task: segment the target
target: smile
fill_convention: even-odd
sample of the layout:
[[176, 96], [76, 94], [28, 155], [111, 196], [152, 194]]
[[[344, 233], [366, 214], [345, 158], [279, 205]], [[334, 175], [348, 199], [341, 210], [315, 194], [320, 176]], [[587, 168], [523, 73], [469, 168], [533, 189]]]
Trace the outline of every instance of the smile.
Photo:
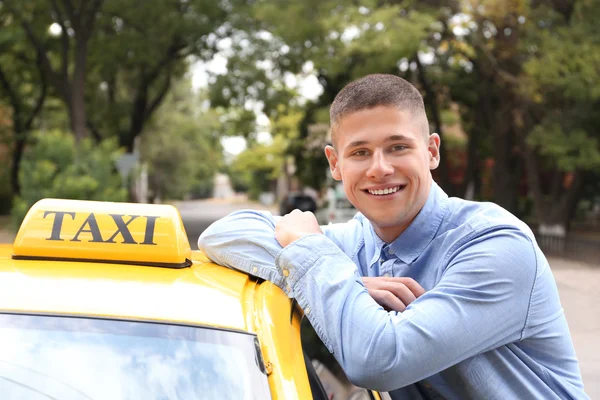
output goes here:
[[366, 191], [370, 194], [379, 196], [384, 195], [392, 194], [404, 188], [404, 186], [394, 186], [396, 187], [392, 187], [383, 189], [374, 189], [376, 190], [367, 189]]

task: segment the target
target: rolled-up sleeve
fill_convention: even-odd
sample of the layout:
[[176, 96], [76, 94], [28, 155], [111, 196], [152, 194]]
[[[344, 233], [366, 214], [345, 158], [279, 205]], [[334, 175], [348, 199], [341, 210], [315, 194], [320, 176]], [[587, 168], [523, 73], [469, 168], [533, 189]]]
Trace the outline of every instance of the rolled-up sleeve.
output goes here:
[[[198, 240], [198, 247], [208, 258], [217, 263], [272, 282], [285, 291], [288, 296], [293, 297], [291, 285], [285, 283], [281, 269], [277, 267], [275, 261], [283, 249], [275, 237], [275, 227], [280, 217], [265, 211], [251, 210], [240, 210], [218, 220], [209, 226], [200, 236]], [[350, 236], [350, 243], [356, 242], [355, 236], [360, 232], [360, 225], [358, 221], [353, 221], [349, 223], [321, 226], [324, 235], [316, 235], [322, 238], [328, 238], [325, 248], [331, 245], [340, 252], [344, 249], [344, 240]], [[304, 258], [304, 254], [299, 254], [295, 261], [302, 263]], [[354, 246], [350, 246], [349, 251], [353, 251]]]
[[198, 240], [198, 247], [208, 258], [217, 263], [225, 266], [243, 271], [249, 274], [272, 282], [276, 285], [285, 290], [283, 277], [275, 264], [275, 259], [282, 248], [275, 238], [274, 232], [277, 219], [268, 212], [244, 210], [232, 213], [210, 225], [200, 236]]

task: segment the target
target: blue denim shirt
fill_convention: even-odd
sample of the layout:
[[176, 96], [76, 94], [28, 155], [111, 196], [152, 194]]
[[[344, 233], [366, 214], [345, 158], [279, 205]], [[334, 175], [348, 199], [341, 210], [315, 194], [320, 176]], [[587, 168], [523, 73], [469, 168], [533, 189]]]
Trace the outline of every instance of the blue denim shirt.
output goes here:
[[[359, 213], [347, 223], [322, 226], [324, 234], [307, 235], [282, 249], [273, 235], [278, 217], [259, 211], [235, 212], [211, 225], [199, 238], [199, 247], [211, 260], [273, 282], [298, 301], [319, 336], [338, 361], [351, 381], [361, 387], [390, 392], [393, 399], [443, 398], [452, 399], [586, 399], [578, 364], [552, 272], [531, 231], [524, 223], [497, 205], [450, 198], [434, 182], [426, 204], [406, 231], [389, 245], [380, 239], [367, 219]], [[401, 312], [387, 312], [373, 300], [360, 279], [364, 276], [400, 276], [414, 278], [427, 292]]]

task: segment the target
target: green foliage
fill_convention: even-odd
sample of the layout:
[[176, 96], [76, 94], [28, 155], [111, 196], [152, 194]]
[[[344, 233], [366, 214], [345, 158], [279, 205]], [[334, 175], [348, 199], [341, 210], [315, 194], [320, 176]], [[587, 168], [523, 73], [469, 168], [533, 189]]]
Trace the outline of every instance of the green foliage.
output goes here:
[[100, 133], [106, 136], [118, 135], [121, 145], [128, 146], [134, 137], [142, 133], [138, 128], [144, 126], [158, 109], [176, 82], [183, 78], [189, 67], [190, 60], [201, 61], [209, 60], [215, 52], [215, 42], [230, 32], [223, 26], [234, 7], [238, 5], [237, 1], [223, 3], [206, 0], [177, 1], [153, 0], [145, 1], [142, 8], [137, 0], [106, 0], [97, 19], [97, 31], [91, 39], [88, 61], [90, 71], [86, 91], [88, 108], [95, 111], [88, 116]]
[[536, 126], [528, 138], [528, 142], [532, 147], [537, 148], [540, 154], [549, 158], [555, 162], [560, 170], [565, 171], [574, 171], [577, 169], [594, 171], [600, 167], [600, 147], [598, 138], [590, 137], [587, 132], [581, 129], [575, 129], [567, 130], [557, 123], [549, 125], [540, 125]]
[[286, 143], [284, 138], [276, 136], [271, 144], [255, 144], [239, 154], [231, 166], [230, 175], [236, 178], [232, 180], [239, 182], [243, 182], [247, 180], [249, 188], [249, 197], [254, 200], [258, 199], [259, 193], [271, 190], [275, 181], [282, 174], [285, 157], [285, 149]]
[[164, 199], [181, 199], [188, 195], [195, 197], [211, 197], [215, 173], [219, 170], [223, 162], [222, 147], [220, 143], [221, 127], [218, 114], [204, 105], [205, 101], [203, 94], [195, 94], [191, 91], [190, 82], [186, 80], [180, 80], [166, 100], [164, 106], [158, 112], [142, 139], [142, 159], [149, 165], [149, 188], [153, 197]]
[[235, 169], [230, 166], [226, 166], [223, 172], [229, 176], [230, 182], [234, 191], [237, 192], [245, 193], [249, 192], [252, 185], [252, 173], [249, 171], [240, 171]]
[[115, 160], [121, 154], [114, 140], [108, 140], [99, 144], [93, 143], [90, 139], [83, 140], [77, 149], [72, 135], [59, 131], [49, 131], [47, 132], [37, 132], [25, 152], [19, 176], [21, 187], [21, 195], [15, 199], [12, 213], [14, 224], [18, 226], [31, 206], [40, 199], [47, 198], [56, 198], [90, 200], [107, 201], [127, 201], [127, 191], [122, 188], [122, 180], [115, 167]]
[[550, 100], [557, 100], [566, 98], [581, 101], [598, 101], [600, 97], [600, 38], [600, 30], [597, 21], [600, 16], [600, 3], [592, 1], [578, 1], [575, 5], [570, 21], [565, 21], [556, 13], [546, 9], [538, 10], [536, 15], [546, 14], [545, 23], [549, 28], [541, 30], [537, 27], [530, 32], [531, 38], [527, 51], [533, 55], [524, 66], [527, 76], [526, 81], [531, 94], [538, 102]]
[[545, 9], [537, 10], [537, 16], [546, 15], [547, 29], [535, 29], [530, 33], [533, 52], [532, 56], [524, 66], [525, 76], [523, 90], [543, 112], [538, 113], [543, 116], [530, 133], [527, 141], [543, 158], [547, 168], [557, 167], [561, 171], [593, 171], [600, 168], [600, 133], [597, 128], [600, 120], [597, 110], [600, 105], [600, 41], [597, 37], [600, 33], [597, 22], [600, 17], [600, 5], [596, 2], [581, 1], [576, 3], [569, 20], [564, 20], [558, 13]]

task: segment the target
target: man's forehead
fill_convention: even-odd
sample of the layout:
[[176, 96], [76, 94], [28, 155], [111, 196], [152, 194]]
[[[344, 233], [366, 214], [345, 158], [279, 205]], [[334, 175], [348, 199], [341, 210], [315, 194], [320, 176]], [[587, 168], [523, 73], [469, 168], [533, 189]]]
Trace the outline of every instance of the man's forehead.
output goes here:
[[[371, 127], [384, 122], [384, 120], [395, 127], [389, 127], [390, 132], [384, 139], [385, 141], [408, 140], [414, 140], [421, 138], [427, 140], [430, 132], [422, 132], [422, 122], [426, 122], [426, 116], [414, 116], [409, 110], [402, 110], [392, 107], [376, 107], [378, 108], [358, 110], [342, 116], [331, 126], [331, 140], [332, 144], [336, 149], [340, 146], [346, 147], [350, 145], [354, 146], [368, 144], [373, 138]], [[358, 136], [356, 138], [348, 136]], [[422, 117], [425, 121], [421, 121]]]

